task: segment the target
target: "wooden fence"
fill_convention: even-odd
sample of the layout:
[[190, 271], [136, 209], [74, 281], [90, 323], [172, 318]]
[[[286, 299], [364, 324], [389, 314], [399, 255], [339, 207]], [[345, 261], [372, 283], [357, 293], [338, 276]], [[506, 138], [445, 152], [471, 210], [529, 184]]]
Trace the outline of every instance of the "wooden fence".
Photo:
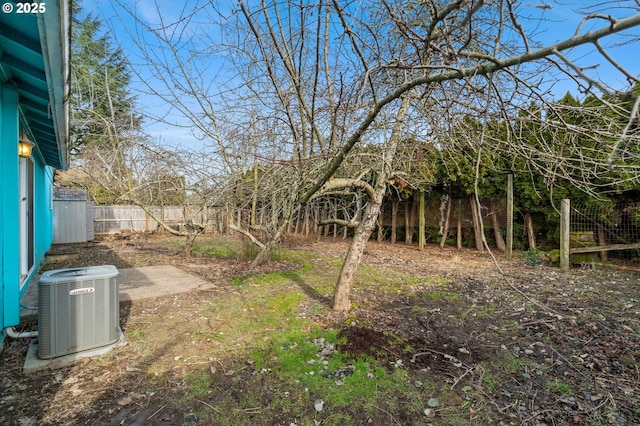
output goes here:
[[[78, 208], [82, 202], [87, 208], [78, 210], [86, 211], [86, 227], [93, 229], [95, 236], [100, 237], [121, 233], [138, 232], [155, 232], [162, 229], [153, 217], [157, 217], [176, 230], [183, 230], [189, 220], [201, 224], [204, 220], [203, 215], [198, 206], [156, 206], [150, 208], [152, 215], [135, 205], [100, 205], [90, 206], [86, 199], [78, 199]], [[450, 245], [452, 238], [460, 248], [463, 240], [474, 240], [473, 230], [476, 226], [472, 217], [470, 199], [449, 200], [445, 203], [438, 199], [426, 201], [423, 223], [423, 235], [428, 242], [440, 241], [442, 232]], [[380, 241], [389, 241], [394, 244], [401, 237], [409, 244], [413, 243], [414, 235], [419, 242], [419, 226], [420, 221], [417, 197], [413, 199], [384, 203], [374, 235]], [[322, 225], [323, 220], [331, 218], [333, 213], [339, 218], [345, 219], [336, 214], [337, 205], [329, 203], [315, 203], [307, 206], [294, 217], [288, 229], [288, 233], [306, 235], [312, 234], [345, 238], [350, 235], [348, 228], [338, 224]], [[252, 211], [247, 209], [218, 206], [208, 208], [207, 216], [206, 233], [231, 233], [229, 226], [230, 221], [246, 229], [251, 221]], [[505, 227], [506, 216], [504, 200], [481, 200], [481, 216], [487, 236], [495, 235], [491, 242], [498, 242]], [[69, 214], [70, 209], [59, 203], [54, 207], [60, 217], [65, 217], [68, 223], [80, 224], [79, 214]], [[268, 211], [259, 210], [256, 215], [259, 223], [265, 218], [270, 216]], [[75, 240], [60, 240], [59, 242], [82, 242]], [[93, 240], [92, 236], [82, 241]]]
[[[158, 223], [146, 212], [141, 207], [130, 205], [95, 205], [94, 210], [94, 227], [96, 235], [101, 236], [125, 232], [150, 232], [157, 231], [159, 227]], [[203, 211], [192, 211], [190, 207], [174, 206], [158, 206], [150, 208], [151, 213], [176, 230], [182, 230], [189, 219], [196, 223], [203, 223]], [[225, 209], [221, 207], [210, 207], [208, 211], [207, 232], [225, 232]]]

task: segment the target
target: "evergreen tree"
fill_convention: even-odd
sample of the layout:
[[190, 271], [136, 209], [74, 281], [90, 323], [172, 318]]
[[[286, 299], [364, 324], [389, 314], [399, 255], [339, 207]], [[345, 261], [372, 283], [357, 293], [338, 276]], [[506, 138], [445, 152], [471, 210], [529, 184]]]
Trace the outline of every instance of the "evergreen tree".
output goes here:
[[73, 1], [72, 51], [71, 130], [71, 153], [82, 157], [83, 149], [95, 147], [117, 147], [132, 137], [140, 128], [141, 118], [134, 109], [134, 100], [129, 87], [131, 76], [128, 63], [121, 49], [114, 47], [109, 32], [103, 32], [101, 22], [90, 14], [83, 16], [83, 12], [78, 3]]

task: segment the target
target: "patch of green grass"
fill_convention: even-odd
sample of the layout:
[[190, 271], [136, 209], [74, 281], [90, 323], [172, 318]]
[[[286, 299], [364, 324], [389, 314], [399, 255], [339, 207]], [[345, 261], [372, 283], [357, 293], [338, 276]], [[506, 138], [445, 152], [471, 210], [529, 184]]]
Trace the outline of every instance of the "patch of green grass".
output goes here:
[[212, 377], [208, 369], [200, 369], [198, 370], [188, 372], [182, 376], [183, 384], [185, 388], [185, 401], [188, 401], [194, 398], [203, 398], [209, 393], [212, 382]]
[[496, 317], [496, 313], [499, 309], [499, 306], [495, 302], [489, 301], [491, 302], [486, 302], [479, 305], [478, 306], [474, 306], [467, 311], [466, 314], [473, 314], [474, 317], [481, 318], [488, 318], [493, 319]]
[[356, 283], [353, 287], [361, 289], [374, 288], [376, 292], [381, 292], [391, 294], [397, 294], [404, 293], [411, 294], [415, 293], [417, 286], [432, 286], [438, 288], [444, 287], [449, 285], [450, 281], [440, 277], [416, 277], [399, 270], [385, 269], [368, 265], [360, 265], [356, 274]]
[[[254, 245], [247, 241], [243, 241], [239, 239], [204, 236], [200, 236], [195, 241], [193, 252], [219, 258], [226, 258], [249, 259], [256, 255], [258, 250]], [[184, 250], [184, 242], [178, 244], [179, 248]]]
[[[376, 422], [392, 421], [391, 413], [406, 413], [407, 418], [422, 419], [429, 398], [438, 397], [451, 408], [451, 419], [458, 417], [468, 420], [456, 391], [438, 395], [441, 386], [422, 377], [420, 386], [404, 366], [392, 368], [366, 356], [356, 356], [336, 350], [325, 356], [319, 356], [318, 338], [338, 347], [338, 330], [316, 325], [300, 313], [322, 312], [327, 306], [311, 298], [314, 292], [323, 297], [333, 291], [341, 260], [287, 249], [276, 249], [272, 254], [271, 259], [298, 263], [299, 269], [232, 277], [232, 286], [222, 297], [205, 296], [187, 312], [191, 315], [173, 326], [170, 332], [156, 332], [162, 324], [147, 322], [138, 331], [148, 331], [149, 339], [154, 336], [159, 340], [148, 344], [150, 357], [147, 364], [140, 366], [156, 385], [171, 382], [179, 375], [179, 383], [186, 402], [202, 420], [213, 413], [217, 424], [274, 424], [295, 422], [300, 425], [321, 421], [323, 425], [339, 425], [360, 424], [364, 415]], [[358, 271], [357, 286], [365, 290], [369, 288], [381, 294], [417, 293], [417, 286], [432, 285], [434, 289], [428, 297], [434, 301], [460, 302], [461, 296], [450, 288], [450, 282], [444, 279], [417, 277], [403, 272], [365, 266]], [[222, 241], [203, 244], [200, 252], [213, 256], [233, 256], [236, 249]], [[235, 374], [222, 376], [225, 385], [217, 384], [217, 375], [212, 375], [208, 363], [219, 371], [235, 370]], [[486, 374], [481, 384], [494, 393], [499, 381]], [[416, 351], [399, 338], [395, 347], [396, 353]], [[314, 404], [318, 399], [324, 402], [324, 410], [315, 413]], [[242, 393], [239, 397], [230, 395], [237, 383]], [[427, 308], [416, 307], [416, 314], [428, 315]], [[200, 399], [214, 408], [193, 402]], [[170, 309], [164, 319], [174, 314]]]
[[416, 286], [420, 285], [421, 286], [430, 286], [444, 288], [448, 287], [452, 283], [448, 279], [441, 277], [428, 277], [418, 276], [420, 277], [413, 276], [409, 276], [404, 280], [407, 285]]
[[454, 303], [460, 300], [460, 295], [459, 293], [446, 290], [431, 290], [433, 291], [428, 291], [423, 294], [426, 299], [437, 300], [444, 300], [449, 302]]
[[560, 396], [565, 396], [574, 393], [575, 389], [572, 385], [562, 381], [558, 379], [552, 380], [554, 381], [547, 382], [547, 386], [550, 391]]
[[408, 290], [402, 273], [398, 271], [386, 270], [372, 266], [366, 265], [360, 265], [356, 273], [356, 286], [360, 288], [366, 288], [371, 286], [375, 286], [376, 290], [387, 293], [397, 293]]
[[143, 324], [139, 324], [133, 323], [135, 324], [127, 324], [125, 330], [128, 341], [142, 341], [146, 338], [148, 333]]
[[415, 305], [411, 309], [411, 313], [416, 316], [424, 316], [422, 317], [429, 315], [430, 312], [429, 309], [428, 309], [424, 307]]
[[494, 375], [489, 373], [485, 373], [482, 377], [481, 383], [483, 387], [486, 391], [487, 393], [492, 394], [496, 391], [498, 380]]
[[301, 266], [295, 269], [279, 271], [267, 273], [256, 273], [243, 276], [237, 275], [232, 278], [232, 285], [240, 287], [246, 284], [251, 287], [260, 286], [267, 286], [273, 289], [283, 289], [294, 286], [299, 288], [308, 293], [313, 293], [324, 294], [330, 292], [334, 289], [339, 266], [336, 266], [329, 262], [329, 267], [318, 267], [313, 263], [319, 259], [323, 261], [327, 261], [320, 256], [281, 248], [279, 249], [274, 249], [270, 257], [273, 260], [281, 260], [296, 263]]
[[504, 364], [506, 368], [506, 370], [512, 373], [515, 373], [519, 371], [522, 365], [522, 360], [519, 358], [513, 356], [509, 356], [505, 362]]
[[[253, 350], [251, 356], [257, 370], [267, 369], [276, 381], [296, 385], [292, 386], [287, 385], [288, 389], [304, 390], [306, 404], [313, 404], [313, 399], [321, 399], [326, 405], [339, 413], [355, 404], [362, 406], [394, 405], [396, 410], [410, 410], [419, 413], [422, 407], [420, 389], [412, 386], [406, 370], [399, 368], [389, 371], [374, 360], [367, 357], [353, 357], [349, 354], [335, 350], [326, 356], [320, 356], [319, 351], [328, 345], [338, 345], [337, 330], [322, 330], [318, 329], [310, 333], [292, 332], [273, 339], [268, 348]], [[288, 409], [294, 404], [289, 395], [277, 395], [271, 404], [282, 409]]]
[[301, 265], [299, 272], [304, 273], [310, 272], [314, 269], [313, 260], [320, 258], [319, 256], [311, 253], [306, 253], [298, 251], [281, 248], [274, 248], [270, 256], [270, 260], [283, 260], [297, 263]]

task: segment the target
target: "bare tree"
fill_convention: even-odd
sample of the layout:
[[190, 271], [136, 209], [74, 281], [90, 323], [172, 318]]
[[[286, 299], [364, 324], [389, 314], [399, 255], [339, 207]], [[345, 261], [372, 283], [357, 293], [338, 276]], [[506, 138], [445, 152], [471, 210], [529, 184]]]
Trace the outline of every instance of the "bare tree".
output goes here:
[[[571, 59], [571, 49], [590, 44], [630, 82], [638, 79], [613, 59], [603, 42], [607, 37], [636, 27], [640, 22], [636, 1], [601, 4], [603, 12], [587, 9], [573, 37], [547, 45], [538, 40], [534, 25], [524, 25], [524, 20], [545, 22], [544, 10], [536, 17], [517, 1], [506, 0], [495, 2], [460, 0], [452, 2], [422, 1], [343, 3], [337, 1], [298, 2], [293, 1], [250, 3], [240, 0], [235, 10], [226, 16], [211, 1], [171, 23], [163, 21], [155, 27], [140, 20], [141, 30], [155, 37], [154, 49], [140, 46], [160, 83], [161, 91], [152, 83], [148, 88], [182, 114], [204, 139], [211, 141], [223, 169], [238, 183], [249, 169], [265, 169], [259, 180], [254, 171], [253, 192], [243, 194], [254, 205], [270, 206], [270, 231], [258, 238], [251, 227], [237, 223], [237, 229], [263, 247], [254, 264], [265, 260], [285, 231], [293, 215], [304, 206], [340, 189], [367, 194], [353, 240], [338, 281], [333, 309], [348, 310], [350, 290], [359, 261], [378, 214], [388, 179], [401, 172], [393, 167], [411, 162], [398, 160], [398, 142], [407, 137], [445, 153], [467, 144], [475, 155], [491, 149], [510, 156], [517, 152], [541, 170], [553, 170], [558, 179], [575, 176], [575, 168], [561, 166], [575, 151], [561, 151], [547, 141], [548, 132], [540, 130], [535, 148], [522, 143], [517, 116], [532, 101], [544, 105], [547, 112], [554, 107], [543, 76], [568, 77], [584, 92], [602, 100], [600, 107], [614, 112], [623, 126], [601, 129], [604, 120], [590, 120], [583, 130], [604, 143], [598, 164], [609, 164], [622, 153], [627, 156], [637, 121], [637, 108], [623, 108], [605, 98], [610, 89]], [[492, 119], [510, 123], [507, 142], [494, 138], [477, 138], [478, 124], [484, 129]], [[383, 157], [374, 165], [360, 160], [367, 146], [375, 146]], [[525, 119], [539, 123], [541, 128], [551, 123], [550, 114], [529, 114]], [[594, 164], [584, 156], [573, 167], [587, 169]], [[572, 130], [571, 124], [554, 118], [552, 126]], [[201, 23], [220, 24], [220, 36], [210, 37], [212, 27]], [[535, 161], [534, 149], [542, 150], [545, 161]], [[602, 26], [583, 30], [593, 22], [603, 22]], [[231, 126], [236, 132], [221, 133], [223, 126]], [[628, 35], [627, 43], [638, 40], [636, 35]], [[462, 140], [448, 138], [454, 131]], [[616, 162], [617, 167], [627, 167], [628, 162]], [[476, 116], [474, 126], [465, 118]], [[212, 55], [219, 55], [219, 62], [211, 61]], [[222, 81], [215, 90], [214, 79]]]
[[[84, 148], [82, 161], [71, 171], [58, 178], [66, 185], [91, 188], [96, 201], [104, 203], [136, 205], [141, 208], [165, 231], [177, 236], [186, 237], [184, 253], [187, 258], [191, 255], [195, 239], [204, 232], [209, 224], [209, 207], [225, 205], [226, 197], [221, 189], [225, 188], [227, 178], [216, 175], [209, 167], [210, 157], [205, 154], [188, 150], [156, 146], [147, 139], [137, 143], [128, 142], [125, 146], [117, 144], [110, 147]], [[182, 217], [179, 224], [174, 223], [162, 215], [163, 207], [182, 207]]]

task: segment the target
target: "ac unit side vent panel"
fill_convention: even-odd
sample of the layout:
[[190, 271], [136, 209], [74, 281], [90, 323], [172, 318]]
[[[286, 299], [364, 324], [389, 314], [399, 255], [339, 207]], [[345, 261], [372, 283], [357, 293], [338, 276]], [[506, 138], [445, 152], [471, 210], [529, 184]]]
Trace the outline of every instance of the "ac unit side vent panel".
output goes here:
[[83, 268], [66, 269], [44, 272], [38, 283], [38, 319], [39, 325], [38, 356], [43, 359], [54, 358], [115, 343], [119, 337], [119, 290], [117, 269], [111, 265]]

